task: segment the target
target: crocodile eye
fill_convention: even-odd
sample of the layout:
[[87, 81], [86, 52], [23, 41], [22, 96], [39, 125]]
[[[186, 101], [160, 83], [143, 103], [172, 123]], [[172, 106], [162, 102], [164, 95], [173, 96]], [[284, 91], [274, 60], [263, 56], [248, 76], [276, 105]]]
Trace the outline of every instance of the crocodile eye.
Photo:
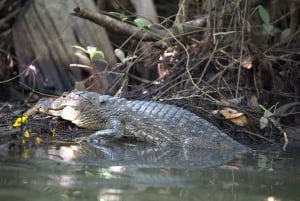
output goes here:
[[67, 98], [67, 93], [63, 93], [62, 96], [63, 99]]

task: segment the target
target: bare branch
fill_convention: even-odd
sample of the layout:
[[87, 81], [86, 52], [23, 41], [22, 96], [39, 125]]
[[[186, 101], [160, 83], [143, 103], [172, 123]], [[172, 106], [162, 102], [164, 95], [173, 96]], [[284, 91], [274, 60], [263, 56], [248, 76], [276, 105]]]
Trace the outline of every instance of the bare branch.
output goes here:
[[192, 31], [198, 30], [205, 26], [206, 21], [207, 17], [205, 16], [201, 18], [191, 21], [187, 22], [181, 26], [181, 31], [178, 26], [174, 26], [170, 28], [166, 29], [159, 29], [156, 25], [152, 26], [149, 30], [138, 27], [128, 23], [122, 21], [107, 15], [87, 9], [78, 7], [73, 10], [72, 15], [88, 20], [115, 32], [124, 34], [130, 36], [138, 40], [151, 41], [155, 41], [167, 38], [171, 38], [173, 34], [173, 36], [185, 34]]
[[133, 38], [138, 39], [142, 39], [147, 41], [151, 41], [160, 39], [165, 36], [158, 33], [151, 32], [147, 30], [143, 29], [125, 22], [120, 21], [114, 18], [107, 15], [104, 15], [100, 13], [87, 9], [85, 9], [77, 7], [72, 14], [81, 18], [86, 19], [106, 28], [109, 30], [127, 35], [133, 35]]

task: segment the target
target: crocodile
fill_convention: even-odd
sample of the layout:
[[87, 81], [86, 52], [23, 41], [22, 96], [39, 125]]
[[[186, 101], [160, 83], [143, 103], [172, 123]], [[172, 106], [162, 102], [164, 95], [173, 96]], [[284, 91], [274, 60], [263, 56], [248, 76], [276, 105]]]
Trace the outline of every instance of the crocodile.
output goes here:
[[42, 99], [36, 103], [36, 109], [37, 111], [45, 114], [60, 117], [71, 122], [79, 127], [96, 131], [88, 137], [91, 141], [103, 138], [108, 139], [132, 138], [138, 141], [150, 143], [157, 145], [177, 145], [189, 148], [224, 150], [230, 150], [242, 153], [251, 151], [251, 149], [239, 143], [230, 137], [215, 126], [191, 112], [177, 106], [152, 101], [130, 100], [123, 98], [99, 94], [95, 92], [72, 90], [74, 91], [64, 93], [59, 97], [53, 101], [46, 101]]

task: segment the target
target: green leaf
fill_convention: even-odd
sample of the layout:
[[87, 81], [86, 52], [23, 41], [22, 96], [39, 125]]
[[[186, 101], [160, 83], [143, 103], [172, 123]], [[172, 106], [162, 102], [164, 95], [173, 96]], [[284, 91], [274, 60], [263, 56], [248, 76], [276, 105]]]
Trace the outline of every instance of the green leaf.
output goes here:
[[122, 60], [122, 63], [126, 63], [126, 62], [134, 60], [134, 59], [138, 57], [136, 56], [130, 56], [132, 57], [127, 57]]
[[123, 14], [120, 14], [121, 21], [126, 22], [128, 22], [130, 18], [127, 16]]
[[87, 46], [87, 48], [86, 49], [80, 46], [76, 45], [72, 46], [72, 47], [77, 49], [83, 52], [88, 55], [91, 60], [95, 55], [99, 54], [102, 58], [104, 58], [104, 54], [103, 51], [97, 50], [97, 48], [92, 46]]
[[264, 105], [259, 104], [259, 107], [264, 111], [269, 110], [263, 106]]
[[175, 23], [173, 26], [175, 29], [176, 27], [177, 34], [183, 34], [183, 25], [179, 23]]
[[271, 111], [265, 108], [264, 109], [264, 113], [263, 117], [260, 118], [260, 129], [262, 129], [268, 126], [269, 123], [271, 118], [274, 114], [275, 113], [269, 112]]
[[262, 129], [270, 125], [272, 125], [278, 128], [279, 126], [280, 128], [280, 124], [278, 120], [276, 118], [275, 120], [274, 114], [275, 116], [274, 112], [273, 112], [270, 111], [274, 109], [275, 112], [275, 109], [277, 105], [276, 103], [276, 105], [272, 105], [269, 109], [267, 109], [262, 105], [259, 104], [259, 106], [263, 111], [264, 109], [264, 113], [263, 117], [260, 118], [260, 129]]
[[259, 123], [260, 121], [260, 129], [262, 129], [266, 128], [269, 124], [269, 120], [265, 117], [263, 117], [265, 116], [261, 117]]
[[283, 30], [280, 35], [280, 40], [283, 41], [287, 39], [288, 39], [288, 38], [290, 35], [290, 28], [286, 28], [288, 29]]
[[273, 34], [274, 26], [271, 24], [263, 24], [263, 28], [265, 33], [268, 35], [272, 35]]
[[103, 51], [98, 50], [96, 51], [90, 52], [90, 58], [92, 59], [95, 55], [99, 54], [102, 58], [104, 58], [104, 54]]
[[134, 21], [134, 22], [138, 27], [146, 29], [150, 29], [150, 27], [152, 23], [148, 20], [144, 18], [138, 17], [140, 18], [136, 18]]
[[273, 105], [268, 109], [263, 106], [264, 105], [259, 104], [259, 106], [263, 111], [267, 111], [268, 110], [269, 111], [276, 107], [277, 105], [278, 104]]
[[81, 50], [83, 52], [88, 54], [88, 50], [80, 46], [76, 45], [75, 45], [71, 47]]
[[115, 51], [114, 51], [116, 55], [122, 63], [126, 63], [126, 62], [134, 60], [134, 59], [138, 57], [136, 56], [129, 56], [125, 57], [125, 53], [120, 49], [115, 49]]
[[259, 5], [258, 7], [258, 11], [261, 18], [265, 24], [270, 24], [270, 19], [269, 15], [267, 11], [263, 6]]
[[114, 51], [116, 55], [119, 59], [121, 62], [125, 59], [125, 53], [120, 49], [115, 49]]

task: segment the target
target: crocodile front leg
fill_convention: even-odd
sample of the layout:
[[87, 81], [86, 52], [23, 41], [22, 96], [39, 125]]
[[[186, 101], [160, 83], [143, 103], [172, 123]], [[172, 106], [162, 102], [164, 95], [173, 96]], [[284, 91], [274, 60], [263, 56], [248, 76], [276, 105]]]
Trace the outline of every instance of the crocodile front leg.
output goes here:
[[97, 140], [101, 137], [104, 136], [105, 138], [109, 137], [113, 139], [118, 139], [124, 136], [125, 134], [125, 128], [121, 121], [115, 118], [110, 118], [106, 123], [106, 128], [105, 130], [101, 130], [97, 131], [89, 136], [90, 141]]

